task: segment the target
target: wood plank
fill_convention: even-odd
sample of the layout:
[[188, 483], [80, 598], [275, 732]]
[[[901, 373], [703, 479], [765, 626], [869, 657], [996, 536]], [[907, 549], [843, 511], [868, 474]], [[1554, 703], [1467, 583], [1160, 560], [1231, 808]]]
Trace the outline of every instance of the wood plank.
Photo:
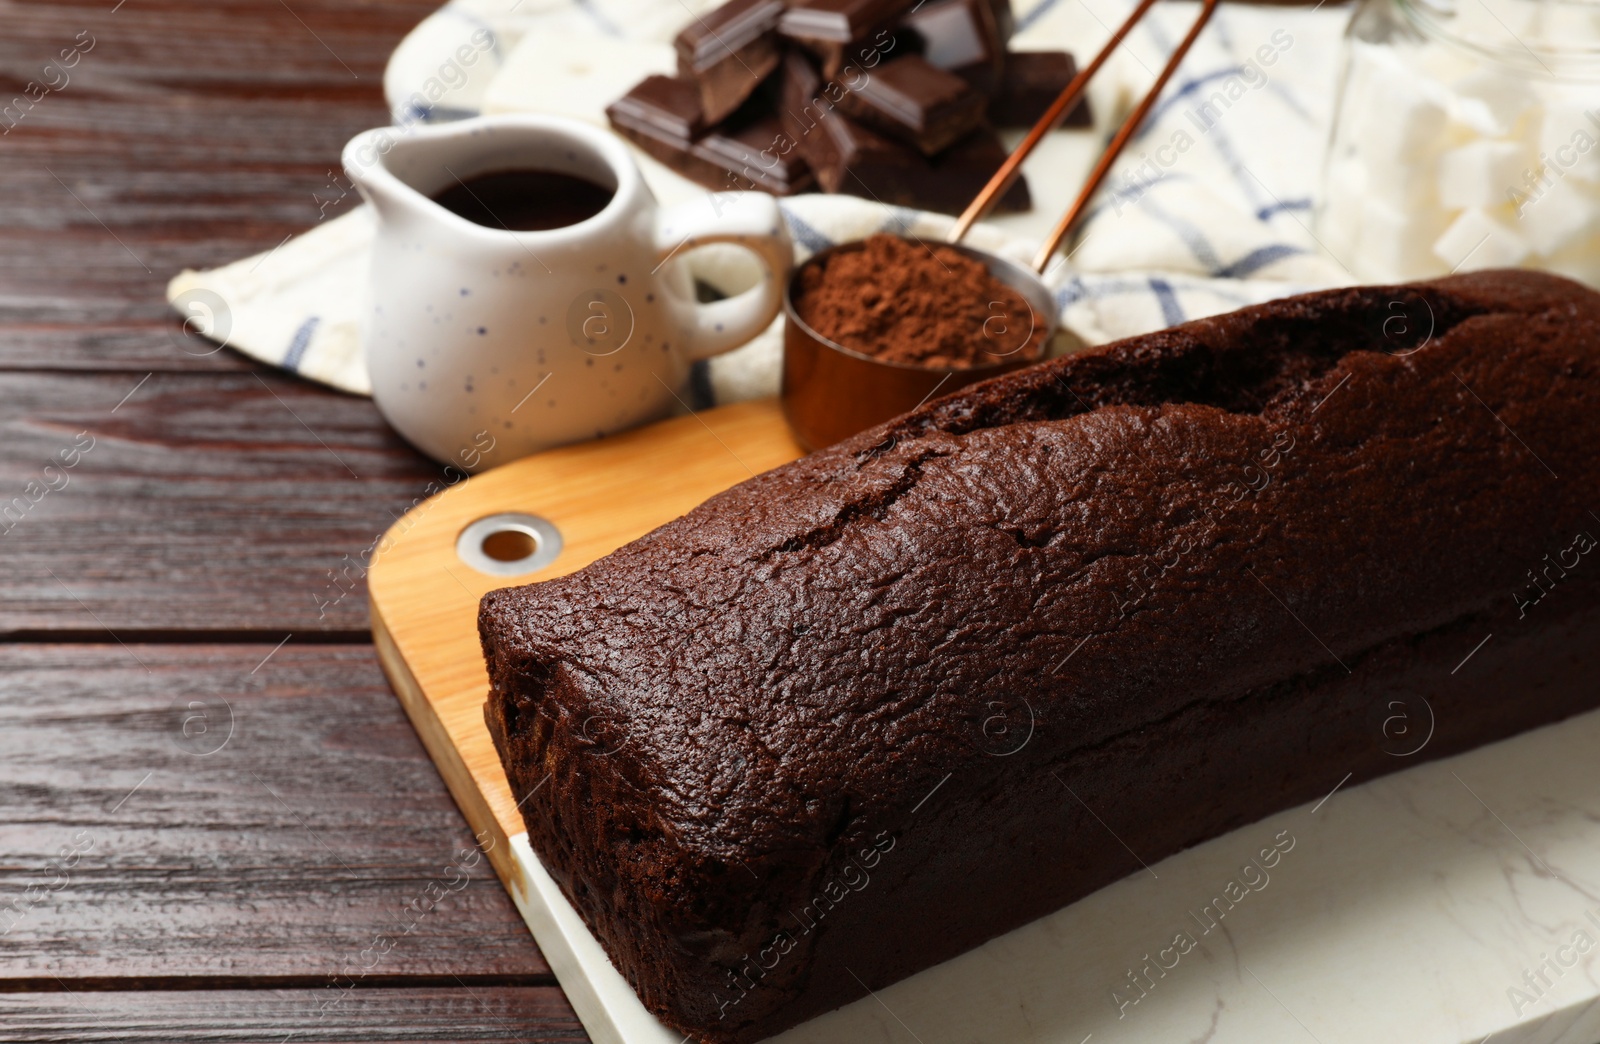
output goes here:
[[438, 6], [433, 0], [376, 3], [346, 0], [234, 0], [199, 6], [167, 0], [138, 0], [120, 5], [10, 3], [0, 43], [0, 107], [11, 103], [59, 52], [87, 33], [93, 44], [66, 73], [68, 80], [16, 118], [1, 120], [0, 178], [7, 185], [0, 216], [0, 368], [238, 370], [242, 360], [183, 334], [163, 303], [164, 283], [181, 268], [214, 265], [269, 248], [354, 204], [358, 198], [339, 170], [339, 149], [356, 132], [388, 121], [380, 81], [386, 59], [405, 32]]
[[[553, 578], [573, 571], [674, 518], [735, 483], [802, 455], [775, 400], [758, 400], [668, 420], [614, 437], [546, 452], [494, 469], [448, 490], [401, 520], [388, 534], [369, 577], [377, 651], [398, 695], [472, 827], [497, 838], [491, 857], [508, 888], [520, 888], [522, 873], [512, 862], [505, 839], [524, 829], [481, 712], [488, 683], [476, 630], [477, 602], [489, 589]], [[498, 577], [480, 573], [459, 561], [455, 547], [458, 535], [473, 520], [505, 511], [531, 512], [553, 523], [563, 536], [562, 552], [548, 567], [522, 576]]]
[[473, 987], [448, 989], [270, 990], [0, 994], [0, 1042], [70, 1041], [259, 1042], [314, 1044], [319, 1042], [446, 1041], [462, 1044], [509, 1041], [537, 1044], [588, 1040], [558, 988], [548, 987]]
[[100, 985], [119, 977], [161, 985], [235, 983], [264, 976], [274, 985], [369, 985], [423, 976], [434, 984], [549, 984], [549, 970], [385, 683], [369, 646], [298, 646], [293, 639], [275, 652], [271, 644], [223, 646], [133, 645], [5, 646], [0, 696], [0, 991]]
[[246, 374], [71, 375], [36, 373], [9, 375], [0, 385], [0, 540], [8, 565], [0, 576], [0, 633], [66, 631], [130, 638], [159, 631], [255, 632], [264, 636], [323, 631], [359, 638], [367, 628], [363, 554], [406, 509], [446, 483], [445, 473], [410, 449], [388, 429], [369, 400], [333, 394], [271, 371]]

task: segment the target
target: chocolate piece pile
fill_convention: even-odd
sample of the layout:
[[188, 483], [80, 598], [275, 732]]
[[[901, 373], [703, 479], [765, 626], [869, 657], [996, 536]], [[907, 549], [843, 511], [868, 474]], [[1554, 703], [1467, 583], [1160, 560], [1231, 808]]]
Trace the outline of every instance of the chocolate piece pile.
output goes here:
[[[1006, 52], [1014, 21], [1006, 0], [732, 0], [690, 24], [677, 38], [678, 76], [649, 76], [606, 110], [613, 128], [668, 166], [713, 190], [763, 190], [782, 196], [815, 188], [919, 208], [958, 214], [986, 183], [1008, 155], [993, 128], [1030, 127], [1076, 74], [1073, 58], [1065, 52]], [[1030, 204], [1026, 183], [1020, 177], [996, 206], [1001, 210], [1026, 210]], [[1064, 121], [1070, 127], [1090, 124], [1087, 102], [1080, 102]]]
[[963, 369], [1040, 356], [1046, 328], [1043, 318], [1035, 316], [1021, 293], [996, 279], [980, 262], [944, 244], [922, 244], [888, 234], [875, 234], [857, 246], [833, 251], [801, 268], [794, 301], [797, 313], [814, 331], [847, 348], [889, 362], [940, 369]]

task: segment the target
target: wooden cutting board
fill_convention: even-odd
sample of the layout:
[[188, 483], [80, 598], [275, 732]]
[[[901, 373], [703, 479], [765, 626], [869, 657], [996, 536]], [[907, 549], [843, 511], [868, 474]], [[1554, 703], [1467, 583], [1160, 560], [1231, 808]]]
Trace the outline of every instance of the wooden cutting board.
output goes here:
[[[669, 420], [622, 435], [547, 452], [464, 479], [411, 509], [380, 540], [367, 575], [374, 642], [385, 672], [459, 806], [526, 920], [589, 1033], [600, 1044], [679, 1044], [679, 1039], [647, 1015], [535, 859], [503, 769], [481, 714], [489, 685], [476, 631], [477, 602], [489, 590], [568, 574], [691, 509], [716, 492], [801, 455], [775, 400], [761, 400]], [[472, 567], [458, 554], [458, 542], [468, 525], [502, 513], [534, 514], [556, 528], [562, 547], [554, 562], [524, 575], [488, 575]]]
[[[1600, 742], [1600, 711], [1446, 760], [1424, 764], [1358, 787], [1330, 785], [1330, 795], [1179, 853], [1038, 921], [782, 1035], [772, 1044], [826, 1044], [870, 1040], [909, 1044], [1056, 1044], [1207, 1040], [1213, 1043], [1594, 1044], [1600, 1035], [1600, 776], [1592, 769]], [[375, 644], [394, 689], [592, 1038], [600, 1044], [684, 1044], [645, 1011], [535, 858], [481, 713], [488, 686], [476, 632], [477, 601], [490, 589], [567, 574], [683, 513], [719, 490], [800, 455], [775, 402], [765, 400], [674, 419], [629, 434], [537, 455], [464, 480], [413, 508], [381, 540], [368, 577]], [[457, 543], [472, 523], [507, 511], [536, 515], [558, 529], [563, 547], [553, 562], [523, 576], [487, 576], [459, 557]], [[1241, 864], [1283, 837], [1293, 840], [1263, 885], [1255, 872], [1240, 887]], [[1193, 911], [1212, 909], [1231, 886], [1238, 901], [1212, 932]], [[1178, 932], [1191, 936], [1191, 948], [1173, 947]]]
[[[627, 433], [537, 455], [465, 479], [412, 509], [381, 539], [368, 575], [373, 633], [386, 672], [471, 825], [495, 841], [489, 854], [504, 881], [516, 876], [508, 860], [507, 840], [524, 828], [482, 716], [488, 683], [476, 629], [477, 602], [491, 589], [555, 578], [570, 573], [680, 515], [717, 492], [801, 455], [775, 400], [761, 400], [676, 418]], [[475, 570], [457, 555], [458, 536], [474, 520], [505, 512], [529, 513], [549, 521], [561, 533], [562, 551], [548, 567], [520, 576], [492, 576]]]

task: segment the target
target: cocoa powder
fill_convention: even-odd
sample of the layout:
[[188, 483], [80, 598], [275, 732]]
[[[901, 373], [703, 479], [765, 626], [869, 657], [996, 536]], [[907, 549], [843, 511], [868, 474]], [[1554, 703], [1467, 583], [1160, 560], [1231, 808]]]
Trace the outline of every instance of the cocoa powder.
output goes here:
[[800, 271], [794, 305], [801, 319], [816, 332], [842, 346], [884, 361], [940, 369], [964, 369], [1041, 356], [1046, 318], [1036, 315], [1021, 294], [993, 277], [981, 263], [946, 245], [922, 243], [880, 232], [853, 248], [836, 251], [818, 263], [809, 263]]

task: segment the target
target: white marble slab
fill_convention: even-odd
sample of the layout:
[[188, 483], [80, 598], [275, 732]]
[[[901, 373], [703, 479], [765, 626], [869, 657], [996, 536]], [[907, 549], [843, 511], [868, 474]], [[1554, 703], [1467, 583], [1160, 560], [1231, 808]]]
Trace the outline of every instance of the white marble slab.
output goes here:
[[[784, 1044], [834, 1044], [860, 1041], [923, 1044], [1117, 1044], [1121, 1042], [1206, 1042], [1210, 1044], [1596, 1044], [1600, 1030], [1600, 711], [1447, 760], [1427, 764], [1360, 786], [1342, 786], [1317, 805], [1301, 806], [1174, 856], [1032, 924], [773, 1039]], [[525, 878], [513, 895], [585, 1026], [599, 1044], [681, 1044], [684, 1038], [649, 1016], [535, 858], [523, 833], [511, 841]], [[1242, 899], [1218, 922], [1202, 910], [1232, 882]], [[1265, 873], [1240, 868], [1277, 837], [1282, 854]]]

